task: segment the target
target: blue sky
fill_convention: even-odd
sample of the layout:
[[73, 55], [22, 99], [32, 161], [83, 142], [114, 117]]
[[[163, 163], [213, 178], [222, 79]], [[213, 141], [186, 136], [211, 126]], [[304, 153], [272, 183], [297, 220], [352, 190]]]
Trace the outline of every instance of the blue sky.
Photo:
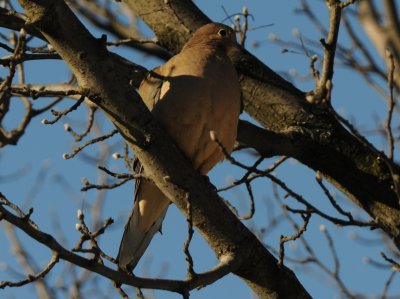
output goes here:
[[[80, 236], [75, 229], [77, 209], [82, 209], [87, 215], [87, 222], [91, 224], [90, 207], [96, 200], [103, 202], [102, 220], [112, 216], [116, 221], [100, 240], [101, 248], [110, 255], [116, 255], [123, 228], [132, 203], [133, 182], [128, 183], [120, 188], [102, 193], [101, 198], [97, 191], [80, 192], [82, 176], [94, 183], [101, 178], [95, 167], [87, 157], [99, 158], [100, 151], [97, 146], [88, 147], [78, 158], [67, 160], [62, 159], [63, 153], [72, 151], [73, 139], [64, 131], [63, 126], [67, 122], [82, 130], [87, 113], [86, 107], [82, 107], [53, 126], [45, 126], [40, 123], [42, 117], [34, 119], [18, 146], [9, 146], [0, 151], [0, 190], [8, 198], [26, 209], [32, 205], [36, 208], [33, 217], [43, 231], [54, 234], [68, 248], [72, 248]], [[255, 0], [251, 1], [204, 1], [196, 0], [196, 4], [214, 21], [222, 21], [226, 17], [221, 5], [231, 14], [240, 13], [245, 4], [254, 17], [249, 28], [268, 24], [272, 26], [249, 32], [247, 45], [249, 50], [271, 68], [294, 82], [296, 86], [305, 91], [313, 89], [311, 80], [304, 82], [288, 77], [288, 73], [308, 74], [309, 59], [304, 55], [293, 53], [281, 53], [282, 47], [275, 44], [268, 38], [273, 34], [285, 40], [298, 42], [297, 32], [316, 41], [322, 36], [303, 16], [294, 14], [297, 1], [288, 0], [276, 1]], [[329, 266], [333, 268], [333, 258], [324, 235], [320, 229], [323, 224], [334, 238], [335, 246], [341, 265], [340, 274], [349, 290], [369, 295], [379, 295], [390, 272], [389, 268], [381, 270], [363, 262], [366, 258], [381, 261], [380, 253], [385, 247], [362, 245], [351, 238], [360, 233], [367, 239], [378, 239], [376, 233], [354, 228], [342, 228], [332, 225], [317, 217], [313, 217], [304, 237], [312, 244], [317, 256]], [[175, 207], [171, 206], [163, 226], [163, 235], [157, 235], [137, 268], [137, 275], [154, 277], [160, 273], [166, 278], [184, 278], [186, 266], [182, 246], [186, 239], [186, 221]], [[384, 118], [386, 111], [385, 103], [356, 75], [339, 66], [335, 70], [333, 98], [333, 105], [344, 116], [357, 124], [363, 133], [375, 127], [374, 115]], [[315, 182], [315, 173], [291, 158], [274, 173], [315, 205], [330, 213], [335, 214]], [[287, 263], [295, 272], [300, 281], [314, 298], [342, 298], [335, 283], [313, 266], [301, 266]], [[253, 185], [256, 201], [256, 213], [253, 219], [245, 223], [250, 227], [258, 230], [280, 212], [275, 202], [270, 181], [260, 180]], [[208, 287], [193, 292], [191, 298], [253, 298], [250, 289], [237, 277], [230, 275]], [[27, 67], [27, 83], [54, 83], [68, 80], [69, 69], [60, 61], [28, 62]], [[199, 234], [195, 233], [190, 249], [194, 259], [195, 270], [199, 272], [208, 270], [217, 263], [216, 257]], [[22, 273], [20, 267], [13, 258], [6, 235], [0, 229], [0, 244], [8, 244], [0, 248], [0, 280], [21, 279], [15, 272]], [[224, 162], [210, 173], [211, 181], [218, 187], [224, 186], [232, 178], [239, 178], [242, 171]], [[45, 265], [52, 255], [46, 248], [26, 238], [22, 233], [17, 233], [39, 265]], [[239, 188], [234, 191], [224, 192], [222, 196], [240, 209], [244, 215], [249, 207], [245, 189]], [[263, 242], [278, 249], [280, 234], [289, 235], [294, 232], [290, 225], [282, 224], [267, 233]], [[120, 47], [112, 50], [148, 68], [158, 65], [160, 61], [147, 58]], [[115, 150], [121, 152], [120, 136], [116, 136], [108, 142], [111, 148], [109, 153], [108, 166], [112, 170], [125, 172], [123, 163], [110, 157]], [[1, 297], [9, 298], [33, 297], [33, 286], [0, 290]], [[339, 196], [337, 201], [359, 218], [368, 219], [366, 215], [330, 185], [330, 190]], [[71, 278], [63, 273], [65, 262], [61, 262], [47, 279], [54, 287], [61, 277], [67, 285]], [[17, 123], [23, 111], [22, 104], [15, 100], [12, 107], [14, 111], [6, 120], [10, 128]], [[323, 1], [310, 1], [318, 16], [327, 23], [327, 10]], [[301, 256], [301, 247], [299, 242], [286, 245], [287, 256]], [[5, 180], [1, 178], [23, 168], [25, 173], [14, 180]], [[100, 131], [104, 133], [112, 129], [108, 121], [99, 117]], [[400, 296], [400, 288], [397, 277], [388, 294]], [[178, 298], [177, 294], [155, 291], [155, 298]], [[370, 136], [378, 148], [386, 150], [385, 145], [380, 138]], [[250, 156], [242, 154], [236, 156], [249, 165], [253, 161]], [[112, 285], [106, 281], [100, 288], [112, 293]], [[350, 42], [343, 31], [339, 41], [347, 46]], [[47, 103], [49, 99], [38, 99], [36, 105], [40, 106]], [[296, 201], [285, 199], [286, 204], [297, 207]], [[94, 35], [101, 36], [100, 32], [89, 26]], [[38, 180], [38, 174], [45, 169], [45, 175]], [[263, 166], [271, 165], [274, 159], [269, 159]], [[4, 69], [0, 69], [0, 76], [4, 77], [6, 73]], [[260, 43], [256, 49], [251, 46], [256, 41]], [[67, 107], [72, 103], [67, 101], [62, 107]], [[361, 29], [354, 28], [364, 37]], [[4, 51], [0, 49], [0, 55], [5, 56]], [[49, 113], [43, 117], [52, 119]], [[133, 289], [127, 288], [132, 295]]]

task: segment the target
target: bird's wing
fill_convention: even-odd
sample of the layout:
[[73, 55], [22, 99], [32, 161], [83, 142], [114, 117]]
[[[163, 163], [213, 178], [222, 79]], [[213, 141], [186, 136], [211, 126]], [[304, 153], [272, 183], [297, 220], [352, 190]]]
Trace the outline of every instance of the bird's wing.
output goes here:
[[141, 83], [139, 89], [140, 94], [144, 102], [150, 111], [152, 111], [154, 107], [160, 99], [161, 92], [162, 86], [164, 82], [164, 77], [160, 73], [160, 67], [156, 67], [148, 73], [145, 79]]

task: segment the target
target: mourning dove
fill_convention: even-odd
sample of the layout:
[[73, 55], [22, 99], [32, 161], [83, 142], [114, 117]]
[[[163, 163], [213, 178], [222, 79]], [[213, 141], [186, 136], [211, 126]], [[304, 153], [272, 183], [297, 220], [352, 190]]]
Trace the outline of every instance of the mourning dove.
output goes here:
[[[210, 139], [210, 131], [216, 132], [219, 140], [228, 152], [232, 151], [236, 139], [238, 120], [241, 105], [240, 101], [241, 93], [237, 75], [234, 67], [228, 56], [228, 51], [237, 45], [235, 33], [231, 28], [225, 25], [216, 23], [210, 23], [198, 29], [184, 46], [181, 52], [159, 67], [154, 69], [142, 82], [138, 92], [151, 112], [182, 151], [192, 162], [194, 168], [202, 174], [206, 174], [220, 161], [224, 159], [224, 154], [215, 142]], [[164, 218], [170, 203], [169, 199], [149, 180], [141, 180], [136, 182], [135, 191], [135, 203], [125, 228], [118, 255], [118, 262], [119, 268], [129, 272], [133, 270], [148, 246], [155, 233], [160, 230]], [[145, 171], [137, 162], [136, 172]]]

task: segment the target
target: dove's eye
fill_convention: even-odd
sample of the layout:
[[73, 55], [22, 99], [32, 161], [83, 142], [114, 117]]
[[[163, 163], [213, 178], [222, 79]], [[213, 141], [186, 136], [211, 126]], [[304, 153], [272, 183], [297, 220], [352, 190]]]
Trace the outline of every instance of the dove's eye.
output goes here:
[[227, 35], [227, 31], [225, 29], [221, 29], [218, 31], [218, 35], [222, 37], [226, 37]]

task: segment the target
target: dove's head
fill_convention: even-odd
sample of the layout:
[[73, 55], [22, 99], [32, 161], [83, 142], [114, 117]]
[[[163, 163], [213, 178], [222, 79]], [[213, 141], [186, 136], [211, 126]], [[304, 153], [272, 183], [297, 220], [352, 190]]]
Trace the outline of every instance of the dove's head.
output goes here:
[[237, 46], [237, 41], [235, 31], [230, 27], [220, 23], [210, 23], [203, 26], [196, 30], [190, 40], [186, 43], [185, 48], [190, 47], [196, 45], [209, 45], [224, 49], [227, 51], [233, 47]]

